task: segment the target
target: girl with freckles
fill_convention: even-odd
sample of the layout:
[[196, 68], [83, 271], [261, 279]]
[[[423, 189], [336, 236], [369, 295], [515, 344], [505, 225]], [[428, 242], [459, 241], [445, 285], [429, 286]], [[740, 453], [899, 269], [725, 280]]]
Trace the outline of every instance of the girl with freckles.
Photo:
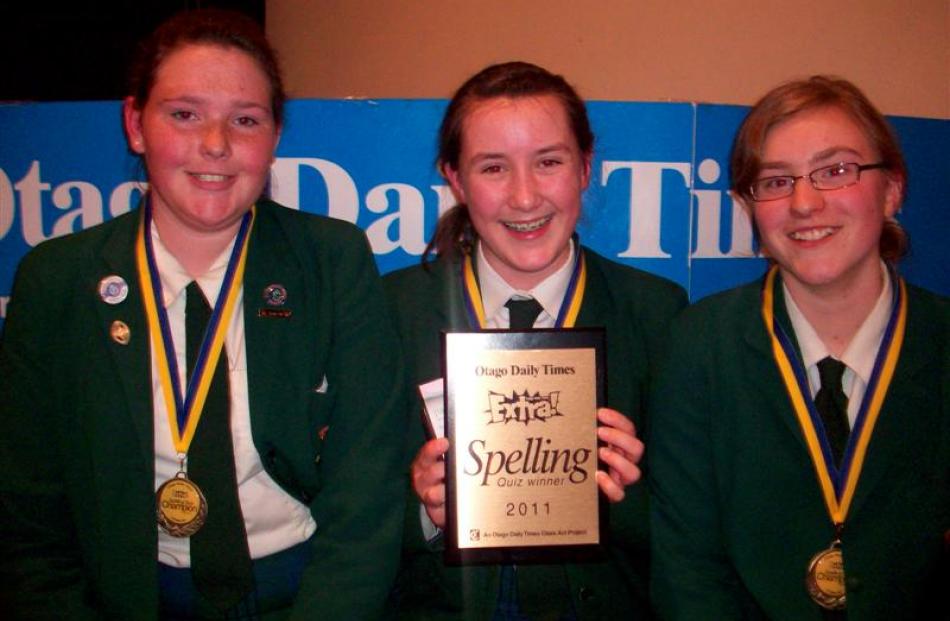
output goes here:
[[946, 619], [950, 611], [950, 300], [903, 282], [897, 267], [908, 241], [895, 219], [905, 194], [908, 172], [892, 129], [859, 89], [845, 80], [818, 76], [775, 87], [752, 108], [737, 133], [731, 157], [732, 192], [750, 215], [770, 268], [760, 281], [705, 299], [684, 312], [674, 324], [671, 353], [652, 401], [649, 470], [652, 499], [653, 597], [664, 619]]
[[0, 466], [0, 597], [4, 614], [16, 618], [100, 619], [370, 619], [380, 617], [397, 565], [404, 502], [401, 434], [401, 368], [374, 261], [363, 233], [352, 225], [284, 208], [262, 197], [283, 125], [284, 93], [276, 60], [257, 23], [238, 14], [206, 9], [178, 14], [159, 27], [143, 44], [133, 67], [123, 116], [130, 149], [143, 159], [149, 183], [140, 208], [91, 229], [40, 245], [21, 262], [0, 348]]
[[[647, 504], [638, 464], [644, 448], [636, 434], [645, 428], [644, 407], [671, 318], [687, 302], [683, 290], [670, 282], [608, 260], [581, 245], [575, 231], [584, 192], [590, 180], [594, 139], [583, 102], [564, 79], [529, 63], [511, 62], [487, 67], [462, 85], [449, 103], [440, 128], [438, 164], [458, 203], [440, 218], [422, 265], [389, 274], [384, 280], [399, 322], [412, 389], [440, 377], [440, 330], [572, 327], [557, 323], [562, 308], [570, 304], [569, 281], [582, 261], [588, 275], [574, 326], [604, 326], [607, 333], [608, 407], [598, 410], [598, 436], [605, 444], [598, 455], [609, 468], [595, 473], [600, 490], [614, 504], [610, 513], [610, 540], [606, 561], [552, 565], [447, 567], [442, 563], [442, 528], [445, 521], [445, 467], [441, 457], [450, 447], [445, 438], [426, 440], [421, 420], [411, 430], [413, 496], [407, 510], [402, 566], [395, 593], [401, 618], [492, 619], [601, 619], [624, 611], [628, 618], [650, 618], [647, 587]], [[534, 311], [521, 320], [508, 304], [534, 300]], [[480, 298], [485, 317], [467, 313], [466, 296]], [[422, 405], [417, 398], [411, 406], [418, 421]]]

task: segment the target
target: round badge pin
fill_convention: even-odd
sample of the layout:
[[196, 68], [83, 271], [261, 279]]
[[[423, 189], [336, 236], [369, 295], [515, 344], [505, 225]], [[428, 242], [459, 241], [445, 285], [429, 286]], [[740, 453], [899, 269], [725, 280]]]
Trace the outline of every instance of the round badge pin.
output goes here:
[[286, 288], [280, 284], [271, 284], [266, 287], [263, 292], [263, 298], [267, 305], [272, 306], [283, 306], [286, 302], [288, 294]]
[[121, 345], [128, 345], [130, 341], [131, 335], [130, 329], [126, 323], [120, 320], [114, 320], [110, 327], [110, 334], [112, 339], [117, 343]]
[[99, 282], [98, 289], [101, 299], [106, 303], [112, 305], [116, 305], [122, 302], [127, 298], [129, 289], [128, 285], [124, 279], [117, 275], [110, 275], [105, 277]]

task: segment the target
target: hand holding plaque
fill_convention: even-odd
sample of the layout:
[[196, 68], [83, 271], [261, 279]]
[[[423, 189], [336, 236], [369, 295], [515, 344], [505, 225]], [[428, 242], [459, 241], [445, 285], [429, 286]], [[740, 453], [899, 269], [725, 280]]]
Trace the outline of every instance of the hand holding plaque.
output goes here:
[[[604, 401], [604, 330], [536, 330], [528, 332], [493, 331], [444, 334], [446, 425], [451, 446], [446, 456], [447, 515], [446, 556], [447, 562], [553, 562], [597, 555], [606, 535], [606, 507], [597, 482], [598, 457], [597, 406]], [[639, 472], [616, 473], [621, 483]]]
[[448, 441], [443, 437], [430, 439], [422, 446], [412, 462], [410, 473], [413, 490], [423, 506], [429, 518], [435, 527], [441, 529], [445, 527], [445, 502], [446, 498], [444, 454], [448, 448]]
[[599, 487], [611, 503], [621, 502], [625, 496], [625, 487], [637, 482], [642, 475], [638, 465], [644, 453], [644, 444], [636, 435], [636, 430], [632, 421], [618, 411], [607, 408], [598, 408], [597, 419], [601, 426], [597, 429], [598, 437], [604, 445], [599, 448], [599, 458], [608, 467], [607, 471], [599, 470], [596, 474]]

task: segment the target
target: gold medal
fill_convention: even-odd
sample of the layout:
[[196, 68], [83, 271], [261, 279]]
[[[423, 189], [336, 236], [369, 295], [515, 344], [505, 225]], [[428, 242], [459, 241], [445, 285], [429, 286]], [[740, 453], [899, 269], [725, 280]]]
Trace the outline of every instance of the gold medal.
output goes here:
[[205, 521], [208, 509], [206, 500], [198, 486], [185, 476], [184, 472], [179, 472], [176, 476], [162, 484], [156, 493], [157, 521], [162, 530], [173, 537], [190, 537], [200, 530]]
[[837, 610], [844, 609], [846, 604], [845, 574], [842, 554], [839, 541], [835, 541], [828, 549], [820, 551], [811, 559], [806, 576], [806, 587], [812, 599], [821, 607], [830, 610]]

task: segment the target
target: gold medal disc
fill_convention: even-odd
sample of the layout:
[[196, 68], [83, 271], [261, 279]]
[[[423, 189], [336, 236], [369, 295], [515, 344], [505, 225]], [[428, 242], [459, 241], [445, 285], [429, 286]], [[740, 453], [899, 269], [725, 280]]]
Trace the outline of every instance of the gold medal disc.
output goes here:
[[162, 484], [156, 493], [157, 521], [162, 530], [173, 537], [190, 537], [200, 530], [205, 521], [208, 509], [206, 500], [198, 487], [182, 473]]
[[844, 609], [846, 604], [845, 573], [842, 553], [839, 544], [834, 544], [829, 548], [819, 552], [810, 561], [806, 577], [806, 586], [810, 596], [821, 607], [830, 610], [837, 610]]

